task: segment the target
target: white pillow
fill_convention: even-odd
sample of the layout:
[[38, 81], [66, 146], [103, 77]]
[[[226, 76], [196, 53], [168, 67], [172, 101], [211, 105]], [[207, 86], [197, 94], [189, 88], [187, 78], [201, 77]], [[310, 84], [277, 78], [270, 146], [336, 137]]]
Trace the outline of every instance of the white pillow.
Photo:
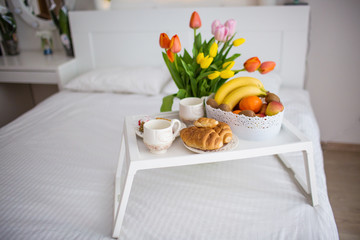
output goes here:
[[[280, 76], [280, 75], [275, 72], [270, 72], [266, 74], [261, 74], [258, 72], [248, 73], [250, 72], [238, 72], [240, 73], [236, 74], [233, 78], [244, 76], [247, 76], [257, 78], [263, 83], [266, 90], [276, 94], [278, 94], [281, 86], [282, 80]], [[167, 84], [165, 86], [163, 92], [164, 94], [168, 94], [177, 93], [178, 90], [174, 82], [172, 80]]]
[[135, 93], [149, 95], [156, 95], [160, 93], [164, 86], [170, 79], [170, 75], [168, 71], [165, 67], [113, 67], [115, 68], [97, 69], [85, 73], [75, 78], [65, 85], [64, 88], [70, 90], [90, 92], [107, 92], [130, 93]]
[[168, 82], [165, 86], [162, 92], [163, 93], [167, 95], [173, 94], [178, 92], [179, 89], [177, 87], [174, 81], [171, 79], [172, 80]]

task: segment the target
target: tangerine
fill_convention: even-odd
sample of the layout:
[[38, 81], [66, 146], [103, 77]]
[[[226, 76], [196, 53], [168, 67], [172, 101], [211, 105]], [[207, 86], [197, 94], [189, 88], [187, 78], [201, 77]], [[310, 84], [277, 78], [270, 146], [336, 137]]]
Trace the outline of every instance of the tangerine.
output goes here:
[[263, 103], [261, 99], [257, 96], [247, 96], [249, 97], [245, 97], [240, 100], [239, 105], [240, 110], [251, 110], [255, 112], [255, 113], [259, 112], [261, 108]]
[[234, 110], [233, 112], [234, 114], [238, 114], [242, 111], [240, 110]]

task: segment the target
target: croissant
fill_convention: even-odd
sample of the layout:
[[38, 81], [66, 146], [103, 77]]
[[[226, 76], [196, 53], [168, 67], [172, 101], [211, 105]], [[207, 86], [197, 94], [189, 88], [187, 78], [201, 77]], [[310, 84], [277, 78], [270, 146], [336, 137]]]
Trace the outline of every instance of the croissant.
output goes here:
[[202, 117], [203, 118], [200, 118], [194, 122], [194, 125], [198, 127], [206, 127], [213, 128], [218, 125], [219, 122], [216, 120], [215, 119]]
[[229, 125], [223, 122], [219, 122], [219, 124], [213, 128], [215, 132], [219, 134], [219, 136], [223, 139], [223, 143], [229, 143], [232, 139], [232, 131]]
[[203, 127], [199, 128], [195, 126], [191, 126], [193, 127], [186, 128], [181, 130], [180, 135], [181, 138], [187, 146], [203, 150], [213, 150], [221, 148], [223, 145], [223, 140], [215, 130], [211, 128]]

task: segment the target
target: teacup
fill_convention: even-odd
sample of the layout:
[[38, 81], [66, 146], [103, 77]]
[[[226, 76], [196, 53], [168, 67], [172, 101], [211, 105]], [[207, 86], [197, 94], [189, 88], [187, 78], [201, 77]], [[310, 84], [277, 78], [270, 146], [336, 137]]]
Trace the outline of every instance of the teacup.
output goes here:
[[154, 119], [149, 121], [144, 124], [144, 129], [143, 140], [148, 149], [153, 153], [157, 154], [161, 154], [166, 152], [171, 145], [175, 138], [178, 134], [181, 128], [181, 122], [177, 119], [172, 119], [171, 121], [162, 119]]
[[193, 125], [194, 121], [200, 118], [205, 116], [204, 105], [204, 101], [205, 97], [200, 98], [196, 97], [190, 97], [180, 100], [179, 107], [179, 112], [180, 120], [186, 124], [188, 126]]

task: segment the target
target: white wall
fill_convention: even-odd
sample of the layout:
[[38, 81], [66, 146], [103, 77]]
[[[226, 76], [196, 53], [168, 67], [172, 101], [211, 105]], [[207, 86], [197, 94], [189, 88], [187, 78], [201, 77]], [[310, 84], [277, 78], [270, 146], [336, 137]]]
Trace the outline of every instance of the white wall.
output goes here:
[[360, 61], [360, 1], [356, 0], [310, 0], [311, 12], [310, 49], [308, 60], [308, 74], [306, 88], [310, 91], [313, 106], [317, 119], [320, 124], [321, 136], [322, 141], [350, 143], [360, 144], [360, 79], [359, 75]]

